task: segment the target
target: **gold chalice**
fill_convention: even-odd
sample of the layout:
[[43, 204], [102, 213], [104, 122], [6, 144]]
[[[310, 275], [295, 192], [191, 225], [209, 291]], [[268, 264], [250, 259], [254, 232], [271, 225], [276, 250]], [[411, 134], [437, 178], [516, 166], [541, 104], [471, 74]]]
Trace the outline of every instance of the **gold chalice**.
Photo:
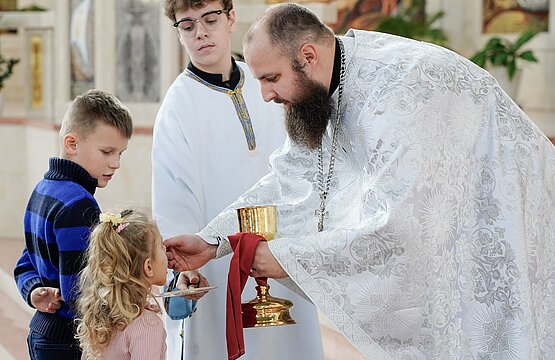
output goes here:
[[[256, 286], [257, 296], [249, 302], [242, 304], [242, 311], [243, 327], [260, 327], [284, 325], [297, 323], [291, 317], [289, 311], [293, 304], [291, 301], [274, 297], [269, 294], [270, 287], [267, 283], [267, 278], [255, 278], [258, 286]], [[237, 209], [239, 224], [239, 232], [254, 233], [264, 237], [267, 242], [275, 238], [277, 230], [277, 214], [275, 206], [256, 206]]]

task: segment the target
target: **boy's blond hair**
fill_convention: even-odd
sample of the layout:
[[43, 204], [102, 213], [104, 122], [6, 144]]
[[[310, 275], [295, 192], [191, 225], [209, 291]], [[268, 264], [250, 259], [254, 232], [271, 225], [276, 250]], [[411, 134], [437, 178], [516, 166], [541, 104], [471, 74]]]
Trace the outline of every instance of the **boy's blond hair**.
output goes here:
[[86, 92], [76, 97], [65, 115], [60, 130], [60, 140], [69, 133], [75, 133], [84, 138], [93, 131], [99, 123], [102, 123], [113, 126], [119, 130], [123, 136], [129, 139], [133, 131], [132, 119], [129, 111], [116, 97], [109, 93], [101, 90], [94, 89]]

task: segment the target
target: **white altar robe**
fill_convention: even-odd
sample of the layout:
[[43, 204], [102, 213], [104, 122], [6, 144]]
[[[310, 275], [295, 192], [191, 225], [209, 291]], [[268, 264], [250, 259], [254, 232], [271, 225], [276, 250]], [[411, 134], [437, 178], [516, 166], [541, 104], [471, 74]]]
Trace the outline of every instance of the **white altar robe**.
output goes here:
[[[183, 74], [179, 75], [168, 91], [157, 117], [154, 130], [152, 163], [153, 181], [152, 195], [154, 216], [164, 239], [179, 234], [197, 232], [235, 199], [269, 172], [268, 158], [272, 151], [282, 145], [285, 137], [281, 106], [264, 103], [261, 97], [259, 83], [253, 78], [245, 64], [236, 62], [244, 71], [245, 81], [242, 92], [252, 123], [256, 140], [256, 150], [249, 151], [243, 130], [232, 101], [228, 95], [214, 90]], [[291, 313], [298, 324], [269, 328], [245, 329], [246, 355], [240, 359], [323, 359], [323, 353], [317, 311], [313, 304], [274, 281], [270, 281], [271, 295], [292, 300], [294, 304]], [[201, 298], [193, 316], [185, 320], [185, 343], [184, 358], [188, 360], [226, 359], [225, 320], [227, 277], [231, 255], [208, 264], [200, 270], [210, 284], [218, 287]], [[180, 359], [181, 341], [178, 334], [181, 328], [181, 322], [170, 320], [166, 315], [169, 360]], [[243, 300], [248, 301], [256, 296], [254, 279], [249, 279], [243, 294]], [[238, 232], [238, 224], [236, 219], [234, 232]]]
[[[347, 72], [335, 166], [327, 203], [329, 214], [322, 233], [318, 233], [315, 212], [319, 205], [317, 174], [317, 152], [303, 149], [286, 140], [285, 146], [271, 157], [272, 172], [253, 187], [199, 233], [205, 239], [233, 232], [233, 207], [272, 204], [278, 205], [278, 237], [269, 243], [270, 250], [294, 282], [368, 359], [555, 359], [555, 147], [485, 71], [455, 53], [433, 45], [378, 33], [351, 31], [343, 39], [347, 57]], [[330, 160], [331, 124], [323, 140], [325, 171]]]

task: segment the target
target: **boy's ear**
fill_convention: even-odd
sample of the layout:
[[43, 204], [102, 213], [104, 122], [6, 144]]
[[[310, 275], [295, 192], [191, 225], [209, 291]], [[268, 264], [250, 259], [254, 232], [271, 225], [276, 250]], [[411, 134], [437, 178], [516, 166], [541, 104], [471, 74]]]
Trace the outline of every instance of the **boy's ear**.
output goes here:
[[230, 28], [230, 32], [234, 32], [236, 28], [236, 16], [235, 9], [231, 9], [227, 15], [228, 15], [228, 20]]
[[76, 153], [78, 140], [77, 136], [73, 133], [67, 133], [63, 138], [63, 142], [64, 152], [68, 155], [73, 155]]
[[147, 278], [152, 278], [154, 275], [154, 271], [151, 258], [147, 258], [144, 263], [143, 266], [143, 270]]

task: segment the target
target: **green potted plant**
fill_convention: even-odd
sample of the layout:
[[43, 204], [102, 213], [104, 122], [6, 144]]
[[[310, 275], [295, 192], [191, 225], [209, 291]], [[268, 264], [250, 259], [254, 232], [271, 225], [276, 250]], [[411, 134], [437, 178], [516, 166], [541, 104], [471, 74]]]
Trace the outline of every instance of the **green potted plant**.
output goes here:
[[412, 4], [407, 8], [398, 14], [381, 17], [377, 22], [375, 30], [381, 32], [397, 35], [413, 39], [429, 42], [446, 47], [448, 40], [447, 34], [441, 28], [433, 25], [444, 16], [444, 12], [440, 11], [431, 15], [427, 15], [425, 11], [426, 4], [425, 0], [413, 0]]
[[489, 65], [494, 66], [501, 66], [506, 68], [509, 79], [513, 79], [518, 68], [516, 63], [519, 59], [532, 62], [537, 62], [538, 60], [532, 50], [523, 50], [522, 47], [534, 37], [538, 34], [535, 31], [529, 30], [520, 34], [518, 38], [513, 43], [505, 38], [493, 37], [487, 42], [483, 49], [479, 50], [471, 57], [471, 61], [484, 68], [488, 68]]
[[4, 86], [4, 82], [10, 77], [13, 72], [13, 66], [19, 62], [19, 59], [11, 58], [4, 58], [0, 53], [0, 116], [3, 108], [3, 98], [1, 90]]
[[13, 66], [19, 62], [19, 59], [12, 58], [8, 58], [10, 59], [4, 58], [0, 53], [0, 91], [3, 87], [5, 81], [10, 77], [13, 72]]
[[518, 89], [520, 70], [519, 66], [520, 61], [537, 62], [538, 60], [532, 50], [526, 50], [522, 47], [538, 34], [532, 30], [528, 30], [521, 33], [514, 42], [497, 36], [490, 38], [483, 48], [475, 53], [469, 60], [486, 69], [497, 79], [501, 86], [513, 99]]

